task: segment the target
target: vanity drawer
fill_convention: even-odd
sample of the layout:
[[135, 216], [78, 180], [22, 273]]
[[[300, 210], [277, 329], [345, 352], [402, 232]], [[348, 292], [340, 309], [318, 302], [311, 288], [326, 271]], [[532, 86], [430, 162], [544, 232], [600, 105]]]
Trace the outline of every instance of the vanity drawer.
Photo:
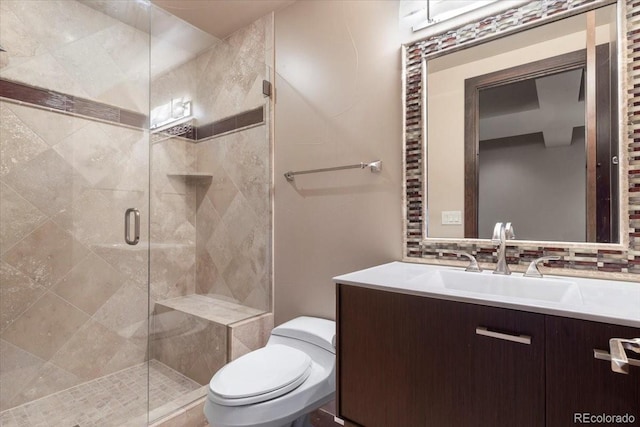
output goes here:
[[340, 417], [366, 427], [409, 426], [544, 426], [544, 315], [442, 300], [339, 284], [337, 288], [338, 312], [338, 412]]

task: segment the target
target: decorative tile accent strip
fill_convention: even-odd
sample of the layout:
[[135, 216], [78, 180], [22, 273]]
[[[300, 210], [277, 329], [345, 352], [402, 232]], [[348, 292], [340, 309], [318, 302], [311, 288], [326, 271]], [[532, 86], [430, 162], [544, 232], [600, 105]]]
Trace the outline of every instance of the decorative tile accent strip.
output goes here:
[[260, 107], [236, 114], [232, 116], [203, 125], [195, 127], [193, 121], [182, 123], [177, 125], [153, 134], [152, 138], [152, 142], [169, 137], [173, 137], [178, 136], [198, 142], [205, 139], [227, 133], [244, 129], [245, 128], [259, 124], [264, 123], [264, 105]]
[[[5, 79], [0, 79], [0, 97], [48, 108], [59, 111], [145, 129], [148, 127], [148, 118], [143, 114], [87, 99], [50, 90], [44, 89]], [[194, 127], [193, 121], [179, 124], [154, 134], [154, 140], [175, 136], [179, 136], [197, 141], [221, 134], [238, 130], [264, 122], [264, 105], [254, 109], [239, 113], [223, 119], [200, 126]]]
[[[461, 261], [457, 256], [447, 252], [453, 250], [462, 250], [474, 254], [480, 262], [495, 263], [497, 259], [495, 246], [471, 240], [460, 242], [434, 241], [424, 240], [424, 207], [423, 190], [426, 177], [423, 176], [423, 69], [422, 64], [423, 58], [476, 43], [480, 37], [495, 37], [529, 26], [571, 15], [579, 8], [611, 4], [605, 0], [543, 0], [535, 1], [430, 38], [405, 45], [405, 141], [404, 166], [406, 215], [405, 258], [438, 262]], [[628, 250], [604, 250], [591, 247], [580, 247], [575, 244], [557, 247], [547, 246], [515, 246], [507, 248], [507, 259], [510, 264], [525, 266], [532, 260], [541, 256], [558, 255], [562, 259], [546, 264], [550, 267], [575, 271], [589, 271], [604, 275], [611, 273], [629, 273], [640, 274], [640, 71], [640, 0], [626, 0], [627, 72], [628, 113], [627, 117], [628, 137], [628, 199], [629, 219]]]
[[106, 104], [83, 98], [54, 91], [40, 88], [4, 79], [0, 79], [0, 97], [5, 98], [78, 115], [130, 126], [141, 128], [146, 128], [148, 121], [147, 116], [137, 112], [126, 110]]
[[202, 140], [214, 136], [233, 131], [264, 122], [264, 107], [260, 105], [260, 107], [237, 114], [214, 122], [197, 127], [196, 132], [196, 140]]

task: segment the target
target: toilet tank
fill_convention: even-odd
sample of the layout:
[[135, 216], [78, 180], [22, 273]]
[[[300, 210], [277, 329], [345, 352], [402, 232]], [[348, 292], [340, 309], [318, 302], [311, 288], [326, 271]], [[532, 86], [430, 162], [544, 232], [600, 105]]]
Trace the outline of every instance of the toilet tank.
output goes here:
[[276, 336], [295, 339], [316, 345], [330, 352], [335, 354], [335, 345], [336, 325], [334, 321], [315, 317], [302, 316], [284, 323], [274, 328], [271, 333], [272, 336]]

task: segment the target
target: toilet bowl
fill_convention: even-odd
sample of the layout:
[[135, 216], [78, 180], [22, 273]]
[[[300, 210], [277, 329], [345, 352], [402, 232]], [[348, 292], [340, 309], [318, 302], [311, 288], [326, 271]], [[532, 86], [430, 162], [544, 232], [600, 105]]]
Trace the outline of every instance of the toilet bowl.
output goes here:
[[209, 384], [204, 410], [205, 415], [211, 427], [280, 427], [291, 426], [298, 427], [309, 426], [308, 413], [333, 400], [335, 393], [335, 321], [312, 317], [298, 317], [273, 329], [265, 347], [247, 354], [227, 364], [214, 375]]

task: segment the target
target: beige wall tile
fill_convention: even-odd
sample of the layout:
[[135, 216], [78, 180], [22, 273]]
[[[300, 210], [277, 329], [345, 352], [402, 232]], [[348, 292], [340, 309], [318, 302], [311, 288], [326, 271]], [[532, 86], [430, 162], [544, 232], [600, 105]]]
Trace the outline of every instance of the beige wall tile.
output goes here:
[[0, 254], [5, 252], [15, 244], [43, 223], [48, 218], [45, 214], [23, 198], [6, 184], [0, 182], [0, 217], [2, 220], [0, 223]]
[[148, 294], [145, 286], [142, 286], [131, 280], [125, 280], [120, 287], [94, 314], [93, 319], [119, 336], [130, 340], [134, 343], [141, 345], [145, 342], [147, 338], [144, 330], [147, 320], [147, 314]]
[[114, 244], [110, 243], [102, 245], [94, 245], [91, 247], [92, 251], [101, 257], [130, 281], [139, 286], [146, 287], [148, 280], [148, 249], [145, 245], [145, 240], [143, 236], [141, 243], [136, 246], [129, 246], [123, 243]]
[[176, 243], [169, 243], [153, 249], [150, 255], [150, 266], [151, 296], [157, 300], [162, 300], [184, 295], [195, 292], [195, 282], [189, 279], [194, 278], [195, 266], [195, 246]]
[[74, 334], [79, 327], [89, 320], [89, 316], [79, 310], [56, 295], [47, 292], [5, 330], [1, 335], [3, 339], [45, 360], [49, 360]]
[[[55, 48], [82, 38], [114, 24], [115, 20], [104, 14], [98, 13], [79, 2], [71, 2], [63, 0], [44, 0], [25, 2], [18, 0], [3, 0], [7, 9], [13, 11], [30, 30], [30, 34], [48, 47]], [[50, 25], [50, 19], [55, 16], [60, 28], [54, 28]], [[64, 27], [64, 32], [58, 29]]]
[[116, 353], [107, 363], [104, 368], [106, 373], [111, 373], [119, 371], [149, 360], [148, 355], [148, 347], [146, 338], [147, 334], [147, 324], [145, 321], [134, 335], [135, 339], [130, 339], [126, 340]]
[[123, 239], [123, 211], [116, 208], [111, 197], [113, 193], [106, 191], [87, 190], [73, 200], [71, 205], [52, 217], [53, 221], [72, 235], [79, 241], [89, 248], [96, 245], [117, 243]]
[[206, 197], [212, 204], [216, 211], [220, 216], [224, 215], [239, 191], [238, 189], [227, 173], [222, 165], [212, 172], [211, 184], [206, 189]]
[[[200, 294], [219, 293], [215, 285], [221, 278], [216, 266], [206, 249], [197, 251], [196, 256], [196, 293]], [[230, 291], [224, 294], [226, 296], [233, 297]]]
[[0, 140], [0, 176], [3, 176], [18, 168], [41, 153], [47, 150], [48, 146], [34, 131], [16, 116], [6, 103], [0, 103], [0, 132], [2, 136]]
[[82, 382], [82, 380], [75, 375], [49, 362], [45, 362], [40, 368], [37, 375], [30, 381], [23, 382], [17, 387], [20, 391], [11, 401], [11, 406], [17, 406], [66, 389]]
[[6, 103], [5, 105], [23, 122], [35, 133], [51, 147], [78, 130], [88, 124], [88, 120], [57, 112], [24, 105]]
[[52, 291], [86, 313], [92, 315], [122, 286], [125, 281], [121, 274], [114, 269], [102, 259], [96, 255], [91, 253], [77, 265], [61, 280], [52, 288]]
[[92, 122], [65, 138], [59, 143], [55, 145], [54, 149], [92, 185], [95, 185], [109, 175], [119, 170], [121, 165], [124, 163], [125, 157], [104, 131], [105, 125]]
[[14, 321], [32, 304], [45, 293], [46, 288], [37, 284], [23, 273], [4, 262], [0, 262], [0, 332], [2, 331]]
[[37, 376], [45, 362], [44, 360], [4, 340], [0, 340], [0, 380], [2, 384], [0, 388], [0, 412], [13, 406], [12, 401], [20, 392], [27, 383]]
[[154, 313], [152, 341], [151, 340], [152, 357], [201, 384], [207, 384], [215, 372], [226, 363], [227, 333], [226, 326], [213, 322], [179, 311], [156, 305]]
[[196, 232], [195, 191], [190, 191], [186, 194], [173, 194], [169, 193], [155, 194], [152, 201], [151, 222], [151, 241], [159, 243], [179, 243], [195, 247]]
[[12, 46], [11, 53], [7, 52], [0, 53], [0, 70], [6, 67], [18, 64], [42, 52], [44, 48], [40, 43], [33, 35], [30, 28], [26, 25], [10, 10], [8, 1], [0, 3], [0, 39], [5, 43]]
[[266, 314], [258, 316], [230, 325], [230, 333], [231, 339], [229, 360], [234, 360], [247, 353], [265, 346], [270, 336], [271, 331], [273, 328], [273, 313], [266, 313]]
[[61, 347], [51, 359], [51, 362], [85, 380], [90, 380], [107, 374], [106, 367], [107, 363], [115, 356], [125, 343], [125, 339], [93, 320], [89, 320]]
[[47, 52], [25, 60], [14, 66], [6, 67], [2, 69], [2, 77], [11, 80], [26, 83], [32, 86], [49, 89], [68, 94], [85, 98], [89, 98], [89, 96], [78, 82], [76, 82], [51, 54]]
[[197, 207], [196, 220], [197, 220], [196, 235], [196, 245], [199, 251], [206, 249], [206, 244], [211, 237], [214, 231], [220, 222], [220, 215], [219, 215], [210, 199], [203, 196], [203, 195], [208, 189], [208, 187], [203, 189], [198, 188], [198, 194], [197, 198], [200, 202]]
[[258, 309], [267, 311], [271, 310], [272, 304], [271, 296], [272, 294], [271, 281], [270, 276], [265, 274], [262, 281], [258, 283], [260, 286], [254, 287], [249, 294], [241, 303], [248, 306]]
[[37, 284], [48, 288], [54, 285], [76, 265], [87, 256], [88, 250], [69, 234], [49, 220], [15, 245], [2, 256], [3, 261], [11, 265], [22, 272]]
[[69, 207], [74, 200], [88, 187], [87, 181], [80, 175], [58, 154], [50, 149], [42, 153], [21, 167], [4, 176], [3, 181], [10, 186], [23, 197], [47, 215], [54, 215]]

